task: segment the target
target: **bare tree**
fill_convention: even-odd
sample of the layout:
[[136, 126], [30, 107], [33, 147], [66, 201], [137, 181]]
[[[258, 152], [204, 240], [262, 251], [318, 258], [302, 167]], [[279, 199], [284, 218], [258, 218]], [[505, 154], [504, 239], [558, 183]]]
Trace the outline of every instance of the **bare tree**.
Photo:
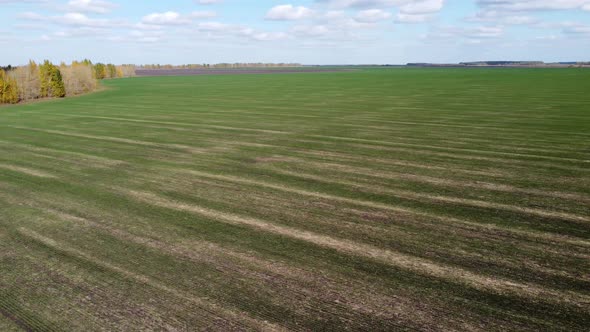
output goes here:
[[10, 76], [15, 79], [19, 88], [19, 96], [20, 100], [27, 101], [39, 98], [40, 96], [41, 83], [40, 82], [39, 67], [35, 62], [31, 60], [28, 65], [24, 66], [18, 67], [10, 72], [9, 73]]
[[64, 82], [67, 96], [77, 95], [90, 92], [96, 90], [97, 86], [97, 81], [94, 76], [92, 65], [84, 62], [78, 62], [74, 61], [70, 66], [62, 65], [60, 68]]

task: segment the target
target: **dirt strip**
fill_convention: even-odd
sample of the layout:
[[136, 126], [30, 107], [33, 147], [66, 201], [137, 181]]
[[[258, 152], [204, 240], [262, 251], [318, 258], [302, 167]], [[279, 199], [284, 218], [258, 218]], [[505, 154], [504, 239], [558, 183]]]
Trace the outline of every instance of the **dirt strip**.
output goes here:
[[192, 213], [233, 225], [242, 225], [283, 236], [311, 243], [323, 247], [334, 249], [344, 253], [373, 259], [389, 265], [448, 281], [466, 284], [472, 287], [500, 294], [507, 294], [534, 299], [543, 298], [556, 303], [571, 304], [581, 307], [590, 305], [590, 297], [573, 292], [562, 292], [543, 288], [536, 285], [498, 278], [494, 278], [478, 274], [459, 268], [437, 264], [429, 260], [375, 247], [370, 245], [343, 240], [290, 227], [274, 224], [264, 220], [218, 211], [192, 204], [188, 204], [170, 200], [152, 193], [128, 190], [123, 188], [114, 188], [118, 192], [134, 199], [153, 205], [175, 210], [184, 211]]
[[64, 246], [52, 239], [44, 236], [32, 230], [24, 228], [19, 228], [18, 231], [23, 236], [30, 238], [56, 250], [64, 252], [76, 256], [122, 275], [137, 282], [144, 284], [169, 294], [186, 301], [191, 302], [201, 309], [206, 312], [216, 320], [220, 318], [229, 322], [240, 325], [244, 328], [252, 328], [263, 331], [286, 331], [283, 327], [266, 322], [260, 321], [248, 316], [244, 313], [227, 309], [211, 302], [178, 290], [163, 284], [144, 275], [138, 274], [96, 258], [80, 250]]
[[579, 193], [573, 193], [545, 190], [526, 188], [522, 188], [510, 185], [480, 181], [475, 181], [469, 182], [429, 176], [398, 172], [399, 171], [377, 171], [369, 168], [350, 166], [334, 163], [316, 162], [309, 162], [308, 165], [313, 165], [315, 169], [330, 170], [336, 170], [355, 175], [360, 175], [378, 178], [398, 180], [398, 179], [444, 186], [470, 188], [511, 193], [518, 193], [544, 196], [567, 199], [580, 200], [590, 203], [590, 197]]
[[0, 164], [0, 169], [3, 169], [28, 175], [31, 176], [43, 178], [56, 178], [56, 176], [50, 174], [39, 170], [23, 167], [5, 164]]
[[381, 203], [336, 196], [318, 192], [314, 192], [296, 188], [288, 187], [279, 184], [275, 184], [232, 176], [228, 176], [183, 169], [175, 169], [174, 172], [183, 172], [194, 176], [249, 185], [265, 187], [270, 189], [293, 193], [300, 195], [319, 198], [341, 202], [353, 205], [404, 213], [417, 215], [454, 224], [461, 224], [478, 228], [495, 229], [520, 235], [532, 238], [536, 238], [549, 241], [561, 241], [579, 246], [590, 247], [590, 242], [582, 239], [552, 234], [538, 232], [524, 231], [516, 229], [497, 226], [495, 225], [478, 223], [450, 217], [444, 217], [429, 213], [417, 211], [411, 209], [398, 207]]
[[523, 207], [516, 205], [497, 203], [486, 201], [446, 196], [426, 194], [403, 190], [393, 190], [386, 188], [373, 186], [363, 185], [354, 182], [338, 180], [330, 180], [321, 176], [317, 176], [299, 172], [284, 171], [276, 168], [272, 168], [276, 173], [298, 177], [308, 179], [342, 185], [352, 186], [361, 190], [371, 189], [383, 193], [394, 195], [399, 198], [419, 199], [442, 202], [459, 204], [477, 207], [501, 210], [520, 213], [542, 217], [559, 219], [582, 223], [582, 224], [590, 222], [590, 218], [583, 215], [579, 215], [570, 213], [554, 211], [549, 211], [542, 209]]

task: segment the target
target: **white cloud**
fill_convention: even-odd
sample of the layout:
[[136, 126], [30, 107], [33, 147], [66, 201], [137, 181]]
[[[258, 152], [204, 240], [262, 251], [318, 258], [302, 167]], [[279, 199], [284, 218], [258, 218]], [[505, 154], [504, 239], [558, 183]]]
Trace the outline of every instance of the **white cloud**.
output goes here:
[[233, 27], [234, 26], [223, 23], [217, 22], [202, 22], [197, 25], [198, 30], [211, 31], [228, 31], [233, 29]]
[[556, 10], [579, 9], [590, 10], [590, 0], [477, 0], [478, 5], [484, 8], [508, 11], [525, 11], [548, 10]]
[[252, 28], [240, 25], [228, 24], [220, 22], [211, 21], [209, 22], [201, 22], [196, 25], [196, 33], [207, 33], [209, 38], [213, 36], [219, 38], [237, 37], [241, 38], [245, 37], [251, 40], [264, 42], [269, 41], [275, 41], [287, 39], [291, 36], [284, 32], [276, 32], [258, 31]]
[[273, 20], [298, 20], [311, 17], [313, 13], [312, 9], [302, 6], [295, 6], [288, 4], [286, 5], [279, 5], [274, 7], [270, 9], [266, 15], [266, 19]]
[[431, 20], [435, 15], [443, 9], [446, 0], [316, 0], [316, 3], [325, 5], [329, 7], [340, 8], [344, 9], [349, 8], [366, 9], [361, 11], [357, 17], [358, 22], [374, 22], [389, 18], [385, 10], [396, 7], [400, 10], [396, 16], [395, 21], [399, 23], [421, 23]]
[[445, 0], [420, 0], [416, 1], [408, 1], [404, 4], [400, 6], [399, 11], [396, 17], [396, 22], [401, 23], [422, 23], [431, 20], [437, 12], [441, 11], [444, 5]]
[[316, 0], [317, 3], [325, 4], [332, 7], [341, 8], [378, 8], [391, 7], [397, 5], [403, 4], [412, 1], [410, 0]]
[[99, 28], [82, 27], [80, 28], [72, 29], [59, 31], [53, 34], [53, 36], [62, 38], [83, 37], [102, 35], [108, 34], [108, 30]]
[[540, 36], [535, 38], [535, 40], [542, 41], [554, 41], [559, 39], [559, 37], [555, 35], [548, 35], [546, 36]]
[[551, 28], [560, 28], [564, 34], [572, 36], [572, 35], [583, 36], [590, 36], [590, 27], [587, 23], [583, 23], [567, 21], [566, 22], [552, 23], [547, 24], [543, 25], [540, 25], [540, 27]]
[[24, 3], [46, 3], [49, 1], [47, 0], [0, 0], [0, 3], [4, 3], [8, 4], [13, 3], [19, 3], [17, 4]]
[[48, 22], [60, 25], [66, 25], [84, 27], [107, 27], [117, 25], [119, 25], [123, 22], [111, 20], [105, 19], [99, 19], [91, 18], [84, 14], [75, 12], [67, 13], [57, 16], [45, 16], [32, 12], [26, 12], [19, 15], [18, 18], [27, 20]]
[[71, 0], [65, 7], [66, 11], [74, 12], [87, 13], [93, 13], [104, 14], [108, 13], [118, 6], [113, 3], [107, 1], [99, 0]]
[[484, 27], [468, 28], [463, 30], [463, 35], [468, 38], [495, 38], [501, 36], [505, 30], [501, 27], [499, 27], [491, 26], [493, 27], [483, 26]]
[[449, 26], [441, 26], [437, 27], [432, 27], [430, 33], [425, 37], [428, 39], [449, 39], [453, 40], [466, 39], [476, 40], [485, 39], [493, 39], [502, 36], [504, 32], [504, 28], [500, 26], [487, 26], [471, 27]]
[[590, 10], [590, 0], [477, 0], [477, 4], [480, 8], [479, 12], [465, 18], [466, 22], [484, 22], [505, 25], [526, 25], [537, 28], [547, 28], [550, 24], [546, 24], [533, 14], [539, 11], [574, 10]]
[[564, 33], [571, 34], [586, 34], [590, 35], [590, 26], [585, 26], [581, 25], [579, 26], [575, 26], [564, 29]]
[[148, 31], [136, 30], [132, 30], [127, 33], [123, 35], [119, 34], [115, 35], [105, 36], [103, 39], [110, 42], [134, 43], [143, 44], [163, 43], [171, 38], [167, 37], [164, 31]]
[[194, 11], [188, 15], [189, 18], [196, 19], [212, 18], [217, 16], [216, 12], [210, 11]]
[[68, 25], [81, 26], [95, 26], [93, 27], [102, 26], [107, 26], [109, 21], [102, 19], [96, 19], [90, 18], [84, 14], [80, 13], [67, 13], [62, 16], [54, 19], [59, 19], [61, 23]]
[[[32, 12], [26, 12], [18, 15], [18, 18], [31, 21], [43, 22], [45, 24], [49, 23], [60, 26], [68, 26], [80, 28], [99, 28], [110, 29], [118, 27], [125, 27], [129, 25], [126, 21], [117, 19], [95, 18], [90, 17], [83, 13], [69, 12], [62, 15], [52, 16], [45, 16]], [[45, 27], [46, 30], [49, 27]]]
[[183, 17], [179, 13], [171, 11], [160, 13], [154, 13], [144, 16], [141, 21], [145, 24], [162, 25], [168, 25], [187, 24], [191, 22]]
[[22, 19], [36, 21], [41, 21], [46, 19], [46, 17], [37, 13], [33, 12], [25, 12], [18, 15], [17, 14], [17, 18]]
[[145, 24], [154, 25], [181, 25], [190, 24], [194, 18], [195, 19], [211, 18], [216, 16], [216, 12], [206, 11], [196, 11], [191, 13], [187, 15], [183, 15], [177, 12], [171, 11], [167, 12], [159, 13], [153, 13], [145, 16], [141, 19], [141, 23]]
[[248, 36], [255, 40], [262, 41], [274, 41], [286, 39], [289, 36], [285, 33], [281, 32], [255, 32], [247, 34]]
[[423, 1], [413, 1], [403, 5], [400, 8], [400, 12], [404, 14], [413, 14], [411, 15], [420, 14], [429, 14], [433, 13], [438, 12], [442, 9], [444, 4], [444, 0], [425, 0]]
[[345, 18], [346, 17], [346, 13], [344, 11], [340, 10], [331, 10], [333, 11], [328, 11], [320, 15], [316, 15], [316, 18], [319, 19], [332, 20]]
[[292, 33], [296, 35], [300, 35], [308, 37], [316, 37], [325, 36], [332, 32], [331, 31], [330, 28], [325, 25], [299, 25], [297, 26], [296, 26], [291, 29]]
[[423, 23], [429, 21], [432, 17], [432, 15], [422, 14], [411, 14], [397, 13], [395, 21], [399, 23]]
[[369, 10], [364, 10], [359, 12], [355, 17], [355, 20], [362, 22], [369, 23], [376, 22], [389, 19], [392, 15], [391, 13], [384, 10], [378, 9], [367, 9]]
[[486, 10], [478, 12], [474, 15], [470, 16], [465, 19], [468, 22], [494, 22], [498, 24], [513, 25], [530, 25], [539, 22], [539, 19], [532, 16], [526, 15], [519, 15], [519, 13], [513, 13], [515, 14], [494, 10]]
[[44, 31], [48, 28], [45, 25], [41, 24], [32, 24], [29, 23], [25, 24], [15, 24], [14, 27], [20, 30], [40, 30]]

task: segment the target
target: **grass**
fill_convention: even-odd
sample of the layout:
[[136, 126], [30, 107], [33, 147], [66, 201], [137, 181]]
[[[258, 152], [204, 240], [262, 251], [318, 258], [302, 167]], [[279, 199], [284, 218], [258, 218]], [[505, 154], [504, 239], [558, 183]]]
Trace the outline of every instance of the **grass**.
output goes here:
[[590, 99], [590, 72], [577, 69], [368, 69], [348, 72], [139, 78], [105, 81], [105, 91], [77, 98], [0, 108], [0, 330], [280, 330], [584, 330], [590, 323]]

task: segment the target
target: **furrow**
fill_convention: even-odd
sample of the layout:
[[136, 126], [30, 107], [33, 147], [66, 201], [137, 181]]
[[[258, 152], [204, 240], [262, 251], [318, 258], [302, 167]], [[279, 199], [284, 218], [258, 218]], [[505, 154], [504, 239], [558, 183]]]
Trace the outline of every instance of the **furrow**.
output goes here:
[[23, 167], [5, 164], [0, 164], [0, 169], [3, 169], [15, 172], [20, 173], [31, 176], [43, 178], [57, 178], [57, 176], [39, 170]]
[[371, 186], [348, 181], [338, 180], [330, 180], [325, 177], [317, 176], [300, 172], [285, 171], [277, 168], [272, 168], [274, 172], [281, 174], [309, 179], [317, 181], [327, 182], [335, 184], [351, 186], [362, 190], [371, 189], [379, 192], [391, 194], [401, 198], [424, 199], [434, 201], [453, 203], [478, 207], [502, 210], [527, 214], [542, 217], [553, 218], [584, 223], [590, 222], [590, 218], [586, 216], [563, 212], [549, 211], [542, 209], [530, 208], [513, 205], [478, 200], [436, 195], [425, 194], [404, 190], [393, 190], [386, 188]]
[[99, 156], [83, 153], [56, 149], [43, 147], [34, 146], [27, 144], [17, 143], [19, 142], [0, 141], [0, 144], [11, 147], [15, 148], [19, 148], [34, 152], [50, 153], [68, 155], [75, 157], [92, 161], [94, 164], [98, 164], [108, 166], [115, 166], [120, 165], [125, 163], [124, 161], [106, 158], [106, 157]]
[[246, 128], [229, 126], [225, 126], [208, 124], [198, 124], [186, 122], [187, 123], [166, 121], [143, 120], [126, 118], [114, 117], [97, 116], [85, 115], [75, 115], [55, 113], [50, 113], [53, 115], [57, 115], [66, 117], [79, 118], [88, 118], [97, 119], [112, 120], [128, 122], [143, 123], [161, 124], [174, 125], [178, 125], [186, 127], [196, 127], [209, 128], [229, 130], [238, 131], [245, 131], [265, 133], [272, 134], [289, 134], [289, 132], [274, 130], [261, 129], [251, 128]]
[[200, 149], [189, 146], [178, 144], [171, 144], [159, 143], [137, 140], [116, 137], [91, 135], [78, 133], [68, 132], [56, 130], [49, 130], [37, 128], [24, 127], [18, 126], [8, 126], [8, 127], [17, 129], [42, 132], [58, 135], [90, 139], [97, 140], [128, 144], [133, 145], [146, 146], [151, 147], [168, 149], [185, 150], [188, 152], [193, 153], [200, 154], [206, 152], [202, 149]]
[[[305, 309], [306, 314], [320, 310], [330, 310], [325, 314], [332, 315], [337, 314], [347, 310], [390, 320], [400, 314], [413, 318], [405, 324], [410, 326], [420, 322], [419, 326], [426, 326], [431, 323], [431, 318], [420, 316], [425, 314], [436, 315], [432, 312], [425, 312], [424, 308], [419, 308], [410, 300], [398, 296], [394, 299], [381, 293], [372, 286], [361, 281], [357, 281], [357, 285], [353, 286], [340, 276], [326, 275], [319, 276], [303, 269], [260, 258], [249, 254], [234, 251], [211, 242], [197, 241], [182, 241], [171, 244], [158, 239], [158, 234], [151, 234], [147, 237], [135, 235], [105, 222], [98, 222], [51, 209], [43, 209], [59, 218], [102, 230], [122, 240], [131, 242], [168, 253], [175, 256], [197, 262], [209, 264], [237, 278], [247, 278], [258, 287], [265, 287], [267, 291], [272, 291], [278, 302], [283, 302], [280, 297], [289, 296], [283, 300], [285, 305], [292, 306], [296, 310]], [[311, 300], [322, 303], [323, 307], [311, 307]], [[415, 315], [418, 311], [422, 315]]]
[[530, 158], [543, 159], [557, 161], [567, 161], [585, 163], [590, 163], [590, 160], [550, 156], [526, 154], [519, 153], [507, 152], [461, 148], [446, 147], [430, 145], [407, 143], [386, 141], [356, 138], [335, 136], [319, 135], [308, 135], [312, 137], [333, 139], [337, 140], [357, 142], [372, 143], [388, 146], [408, 146], [420, 148], [426, 148], [439, 150], [452, 151], [468, 152], [492, 155], [498, 155]]
[[234, 225], [251, 227], [263, 231], [333, 249], [343, 253], [372, 259], [399, 268], [449, 281], [462, 283], [475, 288], [500, 294], [510, 294], [531, 299], [544, 298], [553, 302], [583, 307], [590, 304], [590, 297], [573, 292], [561, 292], [515, 281], [481, 275], [460, 268], [437, 264], [429, 260], [389, 250], [380, 249], [369, 245], [318, 234], [272, 223], [259, 219], [241, 216], [202, 207], [197, 205], [178, 202], [170, 200], [152, 193], [136, 191], [119, 188], [117, 191], [139, 201], [169, 209], [184, 211]]
[[275, 190], [292, 193], [304, 196], [312, 197], [341, 202], [357, 206], [362, 206], [370, 208], [379, 209], [416, 215], [442, 221], [453, 224], [463, 224], [471, 227], [493, 229], [518, 234], [523, 236], [551, 241], [561, 241], [575, 245], [590, 247], [590, 242], [582, 239], [569, 237], [559, 235], [530, 231], [524, 231], [512, 228], [503, 227], [490, 224], [479, 223], [448, 217], [444, 217], [437, 215], [406, 208], [402, 208], [386, 204], [370, 201], [354, 199], [305, 190], [286, 186], [232, 176], [215, 174], [198, 171], [182, 169], [177, 169], [176, 172], [183, 172], [194, 176], [220, 180], [230, 182], [263, 187]]
[[590, 203], [590, 196], [586, 196], [581, 194], [544, 190], [517, 187], [510, 185], [487, 182], [480, 181], [468, 182], [439, 178], [435, 177], [390, 171], [386, 172], [360, 167], [348, 166], [340, 164], [329, 163], [309, 162], [308, 165], [312, 165], [315, 169], [330, 170], [337, 170], [356, 175], [360, 175], [385, 179], [392, 179], [397, 180], [401, 179], [411, 181], [436, 185], [464, 188], [470, 188], [501, 192], [529, 194], [582, 201]]
[[192, 303], [205, 312], [214, 320], [221, 319], [244, 327], [257, 329], [265, 331], [280, 331], [284, 330], [282, 327], [265, 322], [261, 322], [242, 313], [227, 309], [210, 302], [168, 286], [150, 278], [144, 275], [138, 274], [94, 257], [80, 250], [62, 245], [50, 238], [44, 236], [32, 230], [25, 228], [18, 228], [19, 234], [41, 243], [55, 250], [67, 253], [93, 263], [104, 268], [115, 272], [132, 280], [149, 286], [169, 294], [178, 298]]

